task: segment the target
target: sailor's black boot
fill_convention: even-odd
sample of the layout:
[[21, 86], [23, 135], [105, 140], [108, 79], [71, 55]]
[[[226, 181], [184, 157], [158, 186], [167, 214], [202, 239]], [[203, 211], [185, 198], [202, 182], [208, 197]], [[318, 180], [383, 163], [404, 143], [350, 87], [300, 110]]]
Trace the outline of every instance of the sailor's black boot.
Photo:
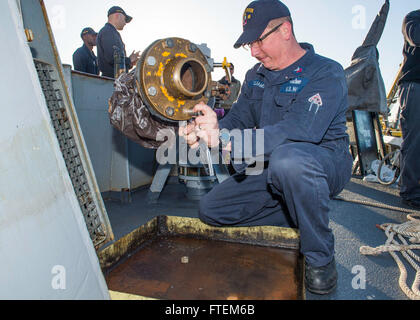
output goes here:
[[320, 267], [316, 267], [305, 264], [305, 285], [308, 291], [312, 293], [317, 294], [323, 295], [331, 293], [336, 287], [338, 277], [336, 268], [335, 259], [333, 259], [329, 264]]
[[419, 210], [420, 208], [420, 200], [414, 199], [412, 200], [402, 199], [402, 202], [407, 205], [411, 207], [412, 208]]

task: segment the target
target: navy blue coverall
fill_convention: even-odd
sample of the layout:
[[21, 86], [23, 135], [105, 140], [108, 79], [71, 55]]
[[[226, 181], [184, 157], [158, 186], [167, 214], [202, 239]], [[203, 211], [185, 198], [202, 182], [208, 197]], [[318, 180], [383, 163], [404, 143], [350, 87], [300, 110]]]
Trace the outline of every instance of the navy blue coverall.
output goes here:
[[[219, 127], [229, 129], [251, 129], [254, 135], [257, 129], [264, 129], [264, 157], [266, 164], [261, 175], [245, 175], [246, 164], [234, 165], [236, 173], [222, 183], [216, 186], [201, 199], [199, 217], [203, 222], [216, 226], [259, 226], [266, 225], [298, 228], [300, 232], [301, 250], [309, 264], [318, 267], [328, 264], [334, 258], [334, 237], [329, 225], [329, 202], [331, 197], [340, 193], [351, 177], [352, 158], [349, 152], [349, 139], [346, 131], [347, 87], [343, 69], [338, 63], [316, 54], [311, 44], [300, 44], [308, 52], [294, 64], [281, 71], [270, 71], [261, 64], [257, 65], [247, 73], [239, 99], [233, 106], [229, 114], [219, 122]], [[234, 150], [236, 141], [231, 142]]]
[[401, 111], [401, 127], [403, 139], [401, 151], [402, 152], [401, 171], [401, 182], [400, 195], [404, 200], [411, 201], [415, 201], [418, 206], [420, 206], [420, 9], [409, 13], [405, 18], [403, 24], [404, 46], [403, 53], [404, 57], [404, 61], [402, 69], [402, 76], [399, 82], [399, 92]]
[[73, 55], [73, 62], [74, 70], [96, 75], [99, 75], [99, 71], [98, 62], [97, 58], [93, 52], [84, 44], [84, 45], [76, 50]]
[[114, 78], [114, 55], [115, 47], [118, 48], [119, 52], [124, 55], [125, 59], [126, 70], [131, 69], [131, 60], [126, 55], [126, 50], [120, 34], [114, 26], [110, 23], [106, 23], [104, 27], [99, 31], [97, 38], [97, 50], [98, 56], [99, 68], [103, 76]]

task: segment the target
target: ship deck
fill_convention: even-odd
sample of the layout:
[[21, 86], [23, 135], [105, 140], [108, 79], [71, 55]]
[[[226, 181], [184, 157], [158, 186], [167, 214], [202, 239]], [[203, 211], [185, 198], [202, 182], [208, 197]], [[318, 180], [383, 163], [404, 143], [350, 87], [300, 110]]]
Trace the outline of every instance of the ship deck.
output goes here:
[[[396, 264], [389, 253], [385, 253], [378, 256], [365, 256], [359, 253], [359, 249], [362, 245], [375, 247], [385, 244], [386, 238], [385, 233], [375, 226], [387, 223], [402, 223], [407, 221], [407, 213], [402, 211], [386, 209], [369, 205], [340, 200], [332, 200], [330, 206], [330, 224], [336, 240], [335, 244], [337, 268], [339, 276], [337, 288], [333, 293], [325, 296], [319, 296], [306, 292], [306, 300], [408, 300], [407, 296], [401, 290], [398, 283], [400, 273]], [[122, 202], [120, 194], [104, 194], [105, 203], [116, 240], [159, 215], [164, 215], [197, 218], [198, 202], [187, 199], [185, 186], [174, 179], [170, 179], [161, 194], [158, 203], [150, 205], [147, 201], [148, 186], [131, 192], [131, 202]], [[354, 176], [339, 196], [347, 199], [377, 203], [405, 209], [410, 209], [401, 203], [396, 186], [387, 187], [376, 183], [366, 182]], [[416, 271], [402, 259], [406, 265], [408, 273], [407, 283], [411, 286]], [[365, 272], [365, 284], [359, 281]]]

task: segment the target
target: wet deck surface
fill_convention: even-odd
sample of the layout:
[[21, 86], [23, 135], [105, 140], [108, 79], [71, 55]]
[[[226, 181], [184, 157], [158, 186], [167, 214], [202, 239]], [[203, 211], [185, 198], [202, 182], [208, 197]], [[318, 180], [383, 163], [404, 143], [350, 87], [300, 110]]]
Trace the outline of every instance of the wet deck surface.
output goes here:
[[105, 277], [110, 290], [143, 296], [151, 298], [175, 300], [205, 300], [210, 299], [227, 300], [293, 300], [302, 299], [302, 260], [296, 250], [290, 250], [211, 240], [175, 237], [162, 237], [154, 240], [117, 266]]
[[[314, 295], [306, 291], [306, 299], [311, 300], [408, 300], [398, 285], [399, 269], [389, 254], [383, 254], [379, 256], [364, 256], [359, 253], [359, 248], [364, 245], [376, 247], [384, 244], [386, 240], [384, 232], [376, 228], [376, 224], [391, 223], [402, 223], [406, 221], [406, 213], [402, 212], [342, 201], [331, 201], [330, 208], [330, 226], [333, 231], [336, 241], [335, 245], [337, 268], [339, 277], [337, 288], [332, 294], [324, 296]], [[166, 186], [157, 204], [147, 205], [147, 188], [140, 189], [133, 193], [131, 203], [122, 203], [118, 201], [107, 200], [105, 203], [113, 230], [117, 239], [130, 232], [159, 215], [165, 215], [197, 218], [198, 202], [188, 200], [185, 195], [185, 185], [171, 183]], [[408, 208], [402, 204], [396, 188], [387, 187], [353, 178], [341, 195], [353, 199], [371, 201], [404, 208]], [[364, 287], [354, 286], [358, 270], [364, 270], [366, 282]], [[412, 268], [407, 263], [408, 277], [408, 283], [410, 287], [415, 274]]]

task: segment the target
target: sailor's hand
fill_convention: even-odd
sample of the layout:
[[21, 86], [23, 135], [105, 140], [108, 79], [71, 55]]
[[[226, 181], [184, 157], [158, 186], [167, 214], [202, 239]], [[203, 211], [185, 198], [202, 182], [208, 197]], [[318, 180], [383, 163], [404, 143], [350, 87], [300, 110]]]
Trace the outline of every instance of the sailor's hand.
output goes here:
[[195, 119], [196, 133], [197, 137], [204, 140], [208, 147], [213, 148], [219, 146], [219, 128], [217, 114], [208, 106], [202, 102], [193, 108], [194, 113], [203, 114]]
[[180, 126], [178, 132], [180, 137], [183, 137], [191, 148], [194, 149], [198, 148], [199, 144], [199, 138], [196, 133], [197, 131], [195, 122], [194, 121], [185, 126]]
[[223, 100], [225, 101], [228, 100], [231, 94], [231, 91], [229, 86], [227, 85], [223, 86], [225, 87], [223, 94], [221, 94], [222, 101]]
[[140, 58], [140, 51], [135, 52], [134, 49], [132, 53], [129, 57], [131, 62], [132, 67], [133, 66], [135, 66]]

